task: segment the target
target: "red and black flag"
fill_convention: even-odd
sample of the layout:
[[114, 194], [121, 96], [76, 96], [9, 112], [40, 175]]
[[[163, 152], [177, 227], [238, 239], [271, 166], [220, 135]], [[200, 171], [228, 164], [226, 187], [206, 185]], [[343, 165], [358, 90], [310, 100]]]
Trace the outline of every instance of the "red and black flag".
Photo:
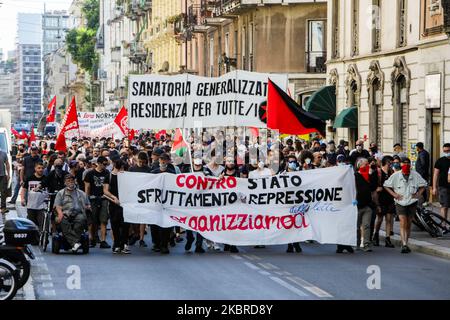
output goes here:
[[318, 132], [323, 136], [325, 136], [325, 131], [326, 123], [322, 120], [314, 115], [306, 111], [299, 105], [284, 91], [269, 79], [267, 101], [267, 127], [270, 129], [275, 129], [284, 134], [299, 135]]

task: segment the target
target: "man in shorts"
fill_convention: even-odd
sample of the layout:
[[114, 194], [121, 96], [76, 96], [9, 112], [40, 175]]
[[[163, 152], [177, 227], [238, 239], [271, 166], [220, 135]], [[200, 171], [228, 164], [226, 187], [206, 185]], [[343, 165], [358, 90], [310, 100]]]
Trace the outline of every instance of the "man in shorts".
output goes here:
[[411, 252], [408, 246], [408, 240], [410, 236], [412, 220], [415, 214], [418, 200], [421, 198], [427, 184], [427, 182], [415, 171], [411, 171], [411, 162], [409, 158], [403, 158], [401, 161], [401, 170], [391, 175], [388, 180], [384, 182], [384, 189], [394, 198], [396, 211], [400, 219], [400, 233], [402, 244], [401, 253], [407, 253]]
[[443, 144], [443, 157], [439, 158], [436, 162], [434, 167], [433, 182], [433, 196], [439, 196], [439, 201], [441, 205], [440, 213], [442, 217], [448, 220], [448, 209], [450, 206], [450, 143]]

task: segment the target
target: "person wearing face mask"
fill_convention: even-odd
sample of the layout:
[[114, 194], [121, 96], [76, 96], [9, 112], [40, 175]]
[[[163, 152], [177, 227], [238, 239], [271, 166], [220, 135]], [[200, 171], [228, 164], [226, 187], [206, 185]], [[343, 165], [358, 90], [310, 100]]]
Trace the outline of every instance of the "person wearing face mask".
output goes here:
[[393, 197], [396, 205], [396, 211], [399, 216], [400, 222], [400, 233], [402, 244], [401, 253], [407, 253], [412, 252], [408, 246], [408, 242], [411, 230], [411, 223], [416, 211], [418, 199], [421, 197], [428, 183], [415, 171], [411, 170], [411, 160], [403, 157], [401, 165], [401, 171], [393, 174], [388, 180], [384, 182], [384, 187], [389, 194]]
[[370, 153], [366, 150], [364, 148], [364, 141], [362, 140], [358, 140], [356, 144], [356, 148], [350, 152], [349, 158], [350, 164], [355, 165], [357, 159], [362, 158], [369, 159], [370, 157]]
[[432, 191], [434, 196], [439, 196], [439, 201], [441, 205], [440, 213], [442, 217], [448, 220], [448, 209], [450, 206], [450, 143], [445, 143], [443, 146], [443, 157], [439, 158], [436, 162], [434, 166], [433, 179], [433, 189]]
[[71, 175], [66, 175], [64, 181], [66, 187], [58, 192], [55, 199], [55, 207], [57, 215], [55, 222], [60, 225], [63, 235], [68, 242], [72, 247], [72, 251], [76, 252], [81, 246], [80, 240], [83, 232], [87, 224], [86, 210], [90, 208], [89, 200], [85, 193], [77, 188], [75, 182], [75, 177]]
[[370, 151], [370, 156], [377, 160], [378, 164], [380, 164], [383, 157], [383, 154], [380, 152], [376, 143], [372, 142], [370, 145], [369, 149]]
[[338, 153], [337, 155], [335, 143], [333, 140], [330, 140], [328, 144], [327, 151], [325, 159], [328, 165], [331, 166], [335, 166], [337, 163], [337, 159]]
[[394, 173], [397, 172], [401, 171], [401, 160], [398, 156], [394, 155], [393, 158], [392, 165], [391, 165], [394, 172]]
[[[196, 232], [196, 236], [194, 239], [194, 232], [191, 230], [186, 230], [186, 239], [187, 241], [185, 247], [185, 251], [188, 252], [191, 250], [192, 245], [195, 239], [195, 253], [205, 253], [205, 250], [203, 248], [203, 242], [204, 238], [203, 237], [200, 233]], [[204, 176], [208, 176], [209, 172], [205, 170], [204, 169], [201, 153], [199, 154], [194, 155], [193, 164], [193, 172], [196, 173], [200, 173], [204, 175]]]
[[338, 166], [345, 166], [347, 165], [345, 161], [346, 160], [345, 155], [341, 154], [340, 154], [336, 157], [337, 165]]
[[129, 223], [124, 222], [123, 209], [120, 205], [118, 190], [118, 174], [122, 173], [128, 169], [128, 164], [119, 159], [114, 162], [114, 166], [109, 183], [104, 183], [104, 195], [108, 197], [110, 201], [109, 206], [109, 212], [111, 219], [111, 227], [113, 234], [114, 241], [113, 243], [112, 250], [114, 254], [122, 253], [123, 254], [130, 254], [131, 252], [128, 246], [128, 239]]
[[303, 150], [300, 157], [300, 161], [302, 166], [302, 169], [305, 170], [313, 169], [313, 167], [312, 162], [314, 157], [312, 153], [311, 152], [307, 150]]
[[[155, 226], [155, 232], [151, 234], [157, 236], [157, 239], [155, 239], [154, 243], [159, 244], [160, 254], [169, 254], [170, 252], [168, 248], [170, 240], [171, 233], [174, 228], [173, 227], [167, 228]], [[176, 174], [175, 170], [170, 163], [171, 159], [169, 155], [164, 152], [159, 158], [159, 167], [151, 171], [152, 174], [168, 173], [172, 174]]]

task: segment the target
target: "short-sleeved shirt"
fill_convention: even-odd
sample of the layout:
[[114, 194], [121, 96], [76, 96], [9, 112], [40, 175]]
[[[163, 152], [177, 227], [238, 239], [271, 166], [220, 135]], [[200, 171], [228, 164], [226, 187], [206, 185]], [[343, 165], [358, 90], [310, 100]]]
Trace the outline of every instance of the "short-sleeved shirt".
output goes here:
[[408, 180], [406, 180], [402, 172], [400, 171], [391, 175], [388, 180], [384, 181], [384, 187], [388, 187], [393, 189], [395, 193], [402, 195], [404, 197], [400, 200], [394, 199], [395, 203], [402, 206], [408, 206], [418, 201], [419, 200], [412, 197], [417, 191], [421, 187], [427, 187], [427, 182], [415, 171], [411, 171]]
[[8, 161], [8, 157], [6, 153], [4, 151], [0, 150], [0, 175], [1, 177], [6, 176], [6, 164]]
[[450, 188], [450, 184], [448, 182], [448, 174], [450, 174], [450, 159], [447, 157], [440, 157], [436, 162], [434, 168], [439, 170], [438, 185], [439, 187]]
[[109, 184], [110, 172], [107, 170], [103, 170], [102, 172], [98, 172], [96, 169], [89, 171], [86, 175], [84, 181], [90, 184], [90, 195], [94, 196], [99, 197], [103, 196], [103, 185], [105, 184]]
[[34, 174], [25, 179], [23, 187], [29, 191], [31, 191], [40, 185], [41, 185], [43, 180], [44, 180], [45, 176], [38, 177]]
[[[54, 207], [58, 206], [62, 207], [63, 214], [68, 214], [72, 208], [76, 208], [80, 209], [85, 214], [85, 207], [89, 205], [90, 203], [88, 198], [84, 192], [78, 189], [71, 192], [64, 188], [57, 193], [55, 200]], [[78, 203], [74, 203], [75, 200]]]

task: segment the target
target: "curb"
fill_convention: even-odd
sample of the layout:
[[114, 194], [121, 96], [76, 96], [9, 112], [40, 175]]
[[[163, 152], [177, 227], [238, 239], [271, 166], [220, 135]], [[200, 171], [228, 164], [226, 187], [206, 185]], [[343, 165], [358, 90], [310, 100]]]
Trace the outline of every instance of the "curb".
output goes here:
[[[434, 244], [424, 241], [415, 240], [410, 238], [408, 245], [412, 251], [418, 252], [450, 260], [450, 248], [445, 247]], [[401, 239], [399, 235], [395, 235], [390, 237], [393, 244], [399, 247], [402, 245]], [[380, 233], [380, 238], [385, 239], [385, 231], [380, 230], [379, 235]]]

